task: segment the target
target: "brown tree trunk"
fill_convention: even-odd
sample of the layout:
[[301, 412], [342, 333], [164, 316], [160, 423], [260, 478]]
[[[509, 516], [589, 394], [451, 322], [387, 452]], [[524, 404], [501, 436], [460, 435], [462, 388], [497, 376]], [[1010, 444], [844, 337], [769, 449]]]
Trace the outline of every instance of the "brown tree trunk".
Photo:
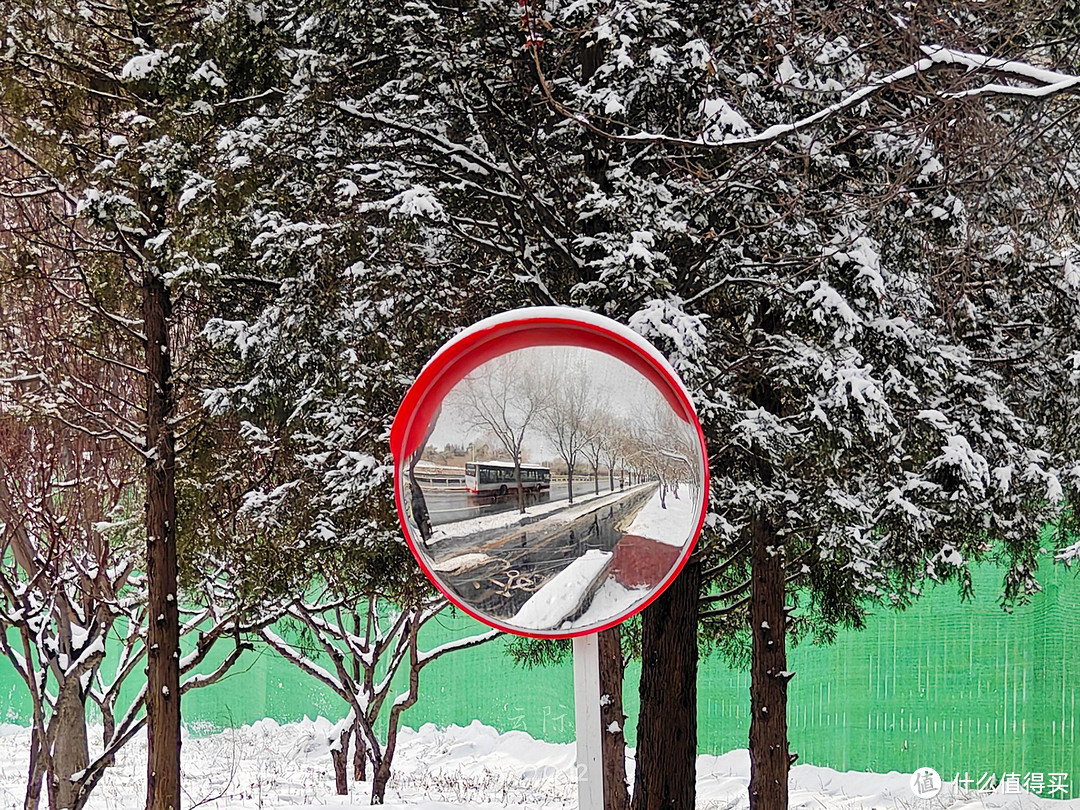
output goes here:
[[602, 756], [604, 787], [604, 810], [626, 810], [629, 803], [626, 770], [626, 749], [624, 729], [625, 719], [622, 695], [624, 672], [623, 659], [620, 638], [620, 627], [617, 625], [598, 634], [600, 689], [600, 717], [602, 730]]
[[28, 778], [24, 801], [24, 810], [37, 810], [39, 805], [42, 785], [42, 777], [45, 770], [44, 763], [45, 756], [42, 750], [42, 741], [38, 726], [36, 724], [32, 727]]
[[642, 664], [640, 684], [640, 709], [637, 733], [637, 762], [631, 810], [691, 810], [695, 807], [696, 789], [697, 721], [698, 607], [701, 573], [699, 564], [692, 559], [667, 590], [642, 612]]
[[[389, 779], [399, 731], [401, 713], [414, 705], [418, 697], [418, 686], [420, 666], [413, 653], [409, 677], [410, 681], [410, 689], [407, 699], [401, 703], [395, 702], [392, 706], [387, 728], [387, 740], [381, 756], [375, 765], [373, 777], [371, 805], [380, 805], [385, 803], [385, 794]], [[415, 651], [415, 637], [413, 643]]]
[[391, 773], [391, 762], [386, 757], [384, 753], [374, 770], [371, 801], [371, 805], [380, 805], [385, 803], [385, 792]]
[[768, 521], [759, 517], [751, 522], [751, 587], [750, 618], [752, 642], [751, 679], [751, 718], [749, 742], [751, 768], [749, 798], [752, 810], [788, 810], [788, 779], [790, 764], [787, 731], [787, 683], [791, 676], [786, 667], [785, 630], [785, 579], [782, 547]]
[[520, 456], [514, 456], [514, 475], [517, 492], [517, 498], [519, 513], [523, 515], [526, 511], [525, 504], [525, 495], [521, 479]]
[[[147, 507], [146, 514], [148, 605], [149, 609], [146, 707], [148, 734], [147, 810], [180, 810], [180, 729], [179, 624], [176, 598], [177, 578], [175, 474], [175, 438], [172, 423], [174, 411], [169, 343], [170, 294], [158, 269], [151, 265], [146, 267], [143, 283], [143, 310], [146, 341], [147, 393]], [[149, 223], [158, 220], [164, 210], [165, 201], [152, 194], [144, 207]]]
[[[353, 775], [356, 782], [366, 781], [366, 770], [367, 754], [366, 741], [363, 734], [359, 715], [358, 713], [353, 726], [354, 747], [353, 760]], [[362, 683], [362, 673], [359, 659], [355, 654], [352, 658], [352, 672], [354, 684]], [[360, 614], [353, 610], [353, 632], [355, 636], [360, 637], [362, 631]], [[370, 637], [370, 627], [365, 637]]]
[[76, 809], [83, 805], [82, 792], [73, 784], [71, 776], [86, 769], [89, 763], [89, 754], [84, 701], [77, 682], [63, 684], [58, 691], [54, 715], [49, 724], [56, 728], [52, 758], [52, 771], [48, 776], [50, 807]]
[[336, 747], [332, 747], [330, 752], [334, 769], [336, 794], [344, 796], [348, 794], [348, 760], [350, 739], [352, 728], [341, 731]]
[[415, 704], [419, 696], [419, 676], [423, 665], [420, 661], [417, 644], [419, 628], [419, 610], [416, 617], [411, 620], [409, 627], [405, 630], [409, 635], [409, 690], [403, 699], [395, 700], [391, 707], [387, 728], [387, 740], [381, 756], [375, 764], [371, 800], [371, 805], [380, 805], [385, 803], [385, 793], [391, 773], [391, 768], [399, 732], [401, 714]]
[[353, 770], [354, 780], [361, 782], [366, 780], [367, 750], [366, 742], [361, 731], [359, 720], [354, 725], [354, 735], [355, 741], [353, 759]]
[[[103, 724], [102, 735], [102, 748], [107, 749], [114, 737], [116, 732], [116, 724], [114, 712], [114, 706], [116, 698], [115, 695], [101, 707], [101, 715]], [[115, 756], [110, 756], [104, 761], [109, 768], [115, 764]]]

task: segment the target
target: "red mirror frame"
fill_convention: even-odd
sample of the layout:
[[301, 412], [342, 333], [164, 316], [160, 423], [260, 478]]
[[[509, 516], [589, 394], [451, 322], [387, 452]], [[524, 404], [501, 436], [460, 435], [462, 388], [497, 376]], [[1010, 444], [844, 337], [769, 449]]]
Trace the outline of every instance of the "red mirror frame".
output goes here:
[[[674, 581], [692, 554], [705, 520], [708, 507], [709, 479], [708, 455], [704, 435], [687, 390], [664, 356], [643, 338], [622, 324], [591, 312], [563, 307], [538, 307], [513, 310], [483, 320], [452, 338], [427, 362], [405, 396], [395, 416], [390, 433], [390, 446], [394, 461], [395, 500], [401, 527], [410, 550], [428, 579], [456, 607], [486, 625], [516, 635], [540, 638], [568, 638], [595, 633], [622, 623], [648, 606]], [[542, 346], [566, 346], [597, 350], [624, 362], [650, 380], [678, 415], [695, 429], [703, 462], [702, 505], [695, 529], [676, 565], [646, 599], [625, 614], [599, 627], [556, 633], [532, 633], [500, 624], [468, 607], [455, 595], [444, 588], [421, 556], [408, 527], [401, 488], [402, 466], [425, 439], [446, 395], [466, 376], [488, 360], [516, 350]]]

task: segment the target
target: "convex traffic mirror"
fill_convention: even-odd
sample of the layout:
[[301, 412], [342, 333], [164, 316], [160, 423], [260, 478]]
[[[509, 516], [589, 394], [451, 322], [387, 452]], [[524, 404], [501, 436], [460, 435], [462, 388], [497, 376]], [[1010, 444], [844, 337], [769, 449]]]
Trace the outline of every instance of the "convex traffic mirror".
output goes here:
[[659, 352], [636, 333], [608, 318], [568, 308], [532, 308], [513, 311], [478, 323], [446, 344], [425, 366], [402, 403], [391, 432], [398, 511], [408, 544], [427, 576], [452, 603], [491, 626], [517, 634], [541, 637], [567, 637], [597, 632], [639, 612], [673, 580], [689, 556], [704, 519], [709, 483], [702, 431], [684, 386]]

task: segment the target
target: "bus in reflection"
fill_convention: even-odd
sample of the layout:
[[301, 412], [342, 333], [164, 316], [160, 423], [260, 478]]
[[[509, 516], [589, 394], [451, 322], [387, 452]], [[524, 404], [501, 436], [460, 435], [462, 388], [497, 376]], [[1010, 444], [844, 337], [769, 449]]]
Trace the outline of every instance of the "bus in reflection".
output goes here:
[[[482, 461], [465, 463], [465, 486], [471, 495], [496, 497], [505, 495], [509, 492], [516, 492], [515, 470], [512, 461]], [[522, 490], [532, 496], [540, 496], [549, 492], [551, 480], [551, 470], [546, 467], [520, 464], [520, 475]]]

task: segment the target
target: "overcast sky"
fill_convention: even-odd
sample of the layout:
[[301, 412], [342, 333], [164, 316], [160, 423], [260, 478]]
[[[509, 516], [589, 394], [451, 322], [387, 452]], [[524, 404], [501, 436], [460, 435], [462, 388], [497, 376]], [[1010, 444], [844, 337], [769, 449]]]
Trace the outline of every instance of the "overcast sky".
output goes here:
[[[439, 449], [448, 444], [467, 446], [470, 442], [485, 439], [486, 431], [468, 426], [468, 397], [464, 393], [468, 380], [481, 378], [503, 364], [513, 366], [520, 370], [522, 379], [530, 373], [546, 374], [547, 381], [568, 377], [571, 369], [583, 369], [589, 382], [589, 401], [624, 421], [631, 422], [652, 414], [656, 408], [669, 408], [661, 393], [642, 375], [624, 362], [599, 351], [577, 347], [530, 347], [495, 358], [477, 369], [451, 391], [444, 400], [442, 410], [428, 444], [428, 448]], [[532, 464], [555, 459], [559, 456], [544, 434], [540, 421], [535, 418], [527, 429], [524, 444], [525, 456]]]

